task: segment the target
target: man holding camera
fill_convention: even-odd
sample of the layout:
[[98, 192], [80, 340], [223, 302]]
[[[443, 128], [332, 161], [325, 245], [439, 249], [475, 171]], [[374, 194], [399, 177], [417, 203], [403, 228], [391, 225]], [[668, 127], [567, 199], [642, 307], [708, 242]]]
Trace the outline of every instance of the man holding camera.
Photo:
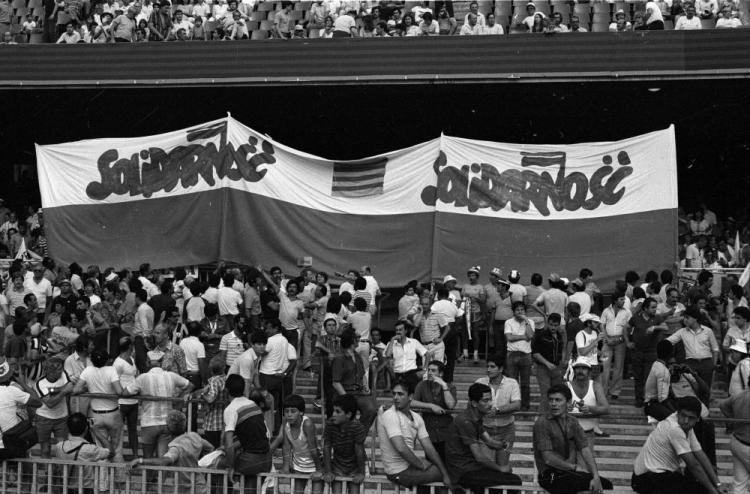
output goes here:
[[718, 343], [712, 329], [700, 324], [702, 316], [700, 311], [697, 307], [693, 306], [685, 310], [684, 315], [685, 327], [667, 338], [673, 345], [682, 341], [685, 348], [686, 363], [706, 384], [710, 389], [712, 381], [714, 367], [718, 362], [720, 354]]

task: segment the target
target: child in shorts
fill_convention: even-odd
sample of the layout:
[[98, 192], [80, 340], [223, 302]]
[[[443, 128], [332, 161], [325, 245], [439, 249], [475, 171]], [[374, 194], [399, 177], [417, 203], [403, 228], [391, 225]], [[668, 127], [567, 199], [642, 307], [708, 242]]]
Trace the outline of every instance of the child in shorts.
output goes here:
[[355, 417], [357, 410], [356, 398], [348, 394], [334, 396], [333, 401], [333, 411], [326, 428], [323, 452], [324, 470], [323, 480], [332, 485], [333, 494], [340, 494], [342, 490], [342, 482], [334, 482], [336, 477], [352, 477], [352, 481], [348, 483], [348, 494], [357, 494], [365, 475], [365, 465], [366, 459], [364, 445], [368, 431]]

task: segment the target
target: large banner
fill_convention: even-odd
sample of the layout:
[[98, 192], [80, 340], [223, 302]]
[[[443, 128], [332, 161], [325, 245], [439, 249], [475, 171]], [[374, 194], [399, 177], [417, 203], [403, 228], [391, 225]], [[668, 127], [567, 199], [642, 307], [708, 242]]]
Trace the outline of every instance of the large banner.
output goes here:
[[425, 279], [451, 273], [461, 278], [470, 265], [521, 270], [526, 282], [532, 272], [557, 272], [574, 277], [582, 266], [592, 269], [601, 281], [608, 281], [630, 269], [642, 270], [670, 266], [675, 254], [677, 194], [675, 145], [673, 128], [617, 142], [534, 146], [479, 141], [445, 136], [398, 151], [354, 161], [334, 161], [291, 149], [228, 117], [184, 130], [133, 139], [100, 139], [36, 147], [49, 250], [58, 262], [123, 267], [149, 262], [156, 266], [194, 265], [222, 260], [265, 265], [278, 264], [293, 273], [298, 258], [311, 256], [314, 268], [331, 272], [369, 264], [382, 286], [395, 286], [411, 279]]

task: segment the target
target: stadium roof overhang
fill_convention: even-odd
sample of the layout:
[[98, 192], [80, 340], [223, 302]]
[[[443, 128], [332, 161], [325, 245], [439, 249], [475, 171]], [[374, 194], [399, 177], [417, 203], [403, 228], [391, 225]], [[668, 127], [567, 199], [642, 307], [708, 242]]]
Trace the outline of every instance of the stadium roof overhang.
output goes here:
[[724, 30], [495, 36], [368, 39], [324, 39], [275, 41], [160, 43], [101, 45], [8, 45], [0, 47], [0, 88], [46, 87], [221, 86], [236, 85], [240, 86], [376, 84], [507, 83], [596, 81], [615, 81], [746, 78], [750, 76], [750, 29]]

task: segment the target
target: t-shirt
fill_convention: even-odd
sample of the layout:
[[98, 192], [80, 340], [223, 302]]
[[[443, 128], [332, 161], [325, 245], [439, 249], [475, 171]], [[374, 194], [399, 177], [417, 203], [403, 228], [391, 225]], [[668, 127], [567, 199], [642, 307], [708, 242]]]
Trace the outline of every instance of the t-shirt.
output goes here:
[[437, 301], [433, 303], [430, 309], [430, 313], [439, 313], [444, 315], [449, 323], [455, 322], [456, 318], [461, 316], [460, 311], [458, 307], [455, 303], [448, 299], [443, 299]]
[[[189, 381], [181, 376], [172, 372], [166, 371], [158, 367], [154, 367], [144, 374], [139, 375], [132, 384], [128, 387], [128, 391], [145, 395], [165, 397], [174, 397], [177, 388], [184, 388], [188, 386]], [[140, 426], [144, 427], [162, 425], [166, 425], [169, 412], [173, 409], [172, 402], [168, 401], [159, 401], [145, 400], [140, 404], [141, 412]]]
[[[492, 404], [493, 409], [497, 409], [505, 406], [513, 402], [521, 401], [521, 395], [519, 383], [515, 379], [508, 377], [503, 377], [500, 383], [491, 383], [488, 376], [476, 379], [475, 383], [483, 384], [491, 388]], [[494, 412], [487, 415], [483, 418], [483, 424], [492, 427], [501, 427], [514, 423], [514, 417], [512, 413], [504, 414], [498, 414]]]
[[560, 314], [562, 321], [561, 325], [564, 325], [565, 309], [567, 305], [568, 299], [567, 295], [563, 291], [556, 288], [552, 288], [540, 294], [535, 301], [535, 303], [544, 302], [544, 309], [547, 315], [554, 313]]
[[480, 442], [480, 438], [483, 432], [483, 425], [482, 418], [475, 409], [470, 407], [457, 415], [448, 429], [447, 439], [445, 448], [446, 458], [446, 466], [453, 482], [457, 482], [464, 473], [481, 470], [482, 466], [477, 462], [471, 450], [471, 446]]
[[572, 294], [568, 298], [568, 302], [576, 302], [580, 307], [580, 316], [590, 313], [591, 308], [592, 304], [592, 300], [590, 296], [584, 291], [580, 291]]
[[700, 18], [696, 16], [693, 16], [692, 19], [688, 19], [687, 16], [680, 16], [677, 21], [675, 25], [675, 30], [698, 30], [702, 29], [702, 24]]
[[220, 315], [235, 315], [239, 314], [239, 306], [243, 303], [243, 299], [241, 295], [231, 287], [221, 287], [218, 292], [217, 301]]
[[350, 28], [356, 27], [356, 21], [352, 16], [348, 15], [341, 15], [335, 19], [334, 24], [334, 31], [342, 31], [350, 34]]
[[[53, 394], [50, 392], [54, 389], [58, 390], [71, 381], [63, 371], [57, 380], [52, 382], [48, 380], [46, 376], [42, 377], [36, 384], [36, 389], [38, 396], [42, 399]], [[50, 419], [58, 419], [67, 417], [68, 413], [67, 399], [62, 399], [57, 405], [50, 407], [43, 403], [37, 410], [37, 415]]]
[[358, 420], [354, 419], [341, 425], [328, 424], [325, 429], [325, 443], [331, 446], [333, 451], [332, 468], [335, 472], [344, 475], [350, 475], [354, 473], [357, 467], [357, 462], [355, 449], [355, 445], [359, 444], [363, 446], [369, 432]]
[[[435, 414], [426, 410], [421, 412], [422, 417], [424, 421], [432, 442], [444, 442], [448, 436], [448, 428], [453, 420], [450, 414], [446, 413], [441, 415]], [[442, 386], [433, 381], [427, 380], [422, 380], [416, 386], [413, 399], [426, 403], [434, 404], [448, 410]], [[457, 393], [455, 385], [449, 384], [448, 389], [453, 398], [457, 399]]]
[[168, 445], [168, 451], [162, 456], [171, 460], [171, 465], [184, 468], [178, 475], [175, 489], [179, 492], [195, 492], [195, 494], [206, 494], [208, 491], [204, 474], [194, 474], [183, 467], [194, 469], [198, 467], [198, 460], [200, 459], [203, 449], [203, 440], [199, 434], [195, 432], [186, 432], [172, 440]]
[[[581, 330], [576, 334], [575, 339], [576, 348], [580, 349], [589, 345], [598, 338], [598, 331], [592, 331], [589, 335], [585, 330]], [[578, 353], [578, 358], [581, 360], [586, 362], [592, 366], [598, 365], [598, 350], [595, 346], [592, 351], [585, 356]]]
[[243, 450], [250, 453], [263, 454], [269, 452], [269, 444], [267, 436], [267, 428], [263, 416], [263, 412], [254, 402], [243, 396], [233, 398], [224, 410], [224, 414], [225, 432], [234, 432], [237, 439], [239, 440]]
[[289, 330], [299, 330], [299, 317], [304, 311], [304, 302], [301, 300], [296, 298], [293, 300], [284, 294], [283, 293], [280, 297], [279, 319], [284, 329]]
[[266, 346], [266, 354], [262, 356], [259, 368], [259, 372], [263, 374], [270, 375], [278, 374], [284, 372], [288, 357], [288, 349], [290, 346], [287, 339], [279, 333], [268, 338]]
[[235, 359], [228, 372], [229, 375], [233, 374], [237, 374], [246, 380], [251, 380], [255, 376], [259, 364], [258, 357], [253, 348], [249, 348]]
[[634, 466], [634, 474], [639, 475], [649, 472], [658, 473], [679, 471], [681, 461], [679, 456], [687, 453], [700, 451], [701, 447], [692, 429], [686, 434], [679, 424], [677, 418], [677, 411], [657, 424], [656, 429], [651, 432], [645, 444], [636, 458]]
[[378, 435], [380, 439], [381, 455], [384, 468], [387, 475], [394, 475], [408, 469], [410, 465], [400, 454], [392, 444], [391, 439], [400, 435], [409, 449], [414, 451], [416, 440], [429, 439], [429, 435], [421, 416], [410, 410], [408, 412], [408, 416], [392, 407], [381, 414], [378, 420]]
[[[119, 375], [113, 366], [106, 366], [99, 368], [91, 366], [84, 369], [79, 376], [80, 381], [85, 382], [90, 393], [115, 394], [115, 389], [113, 383], [119, 382]], [[90, 404], [92, 410], [97, 411], [108, 411], [118, 409], [118, 405], [116, 400], [108, 398], [92, 398]]]
[[18, 424], [21, 420], [17, 414], [19, 405], [24, 405], [28, 402], [30, 395], [13, 385], [2, 385], [0, 388], [0, 447], [3, 447], [2, 438], [2, 430], [7, 430]]
[[658, 324], [652, 319], [645, 319], [642, 313], [630, 318], [629, 324], [633, 329], [630, 339], [635, 345], [637, 351], [655, 354], [656, 352], [656, 346], [660, 339], [659, 331], [648, 332], [649, 328]]
[[38, 303], [38, 309], [40, 312], [46, 310], [47, 297], [52, 297], [53, 290], [50, 281], [43, 277], [40, 282], [37, 283], [33, 278], [24, 281], [24, 287], [35, 295]]
[[193, 296], [187, 301], [185, 305], [186, 317], [187, 322], [200, 322], [205, 316], [204, 310], [205, 308], [205, 302], [202, 297], [197, 296]]
[[179, 345], [182, 349], [185, 355], [187, 370], [190, 372], [197, 372], [200, 370], [199, 365], [199, 359], [205, 359], [206, 357], [204, 346], [196, 336], [189, 336], [181, 340]]
[[231, 366], [237, 357], [245, 351], [243, 340], [236, 335], [234, 331], [233, 331], [222, 336], [218, 350], [226, 352], [226, 365]]
[[[133, 358], [128, 361], [119, 356], [114, 361], [113, 366], [120, 377], [120, 383], [123, 389], [124, 389], [133, 384], [138, 373], [138, 371]], [[119, 398], [118, 403], [122, 405], [127, 405], [138, 404], [138, 400], [133, 398]]]
[[527, 339], [512, 341], [508, 341], [507, 346], [507, 352], [522, 352], [527, 354], [531, 354], [531, 340], [526, 337], [526, 331], [530, 324], [533, 331], [534, 328], [533, 323], [527, 320], [520, 322], [517, 319], [513, 318], [505, 321], [504, 332], [506, 335], [510, 334], [514, 336], [523, 336]]
[[361, 312], [357, 311], [349, 315], [347, 322], [351, 324], [357, 335], [360, 340], [369, 340], [370, 338], [371, 323], [372, 317], [369, 312]]

